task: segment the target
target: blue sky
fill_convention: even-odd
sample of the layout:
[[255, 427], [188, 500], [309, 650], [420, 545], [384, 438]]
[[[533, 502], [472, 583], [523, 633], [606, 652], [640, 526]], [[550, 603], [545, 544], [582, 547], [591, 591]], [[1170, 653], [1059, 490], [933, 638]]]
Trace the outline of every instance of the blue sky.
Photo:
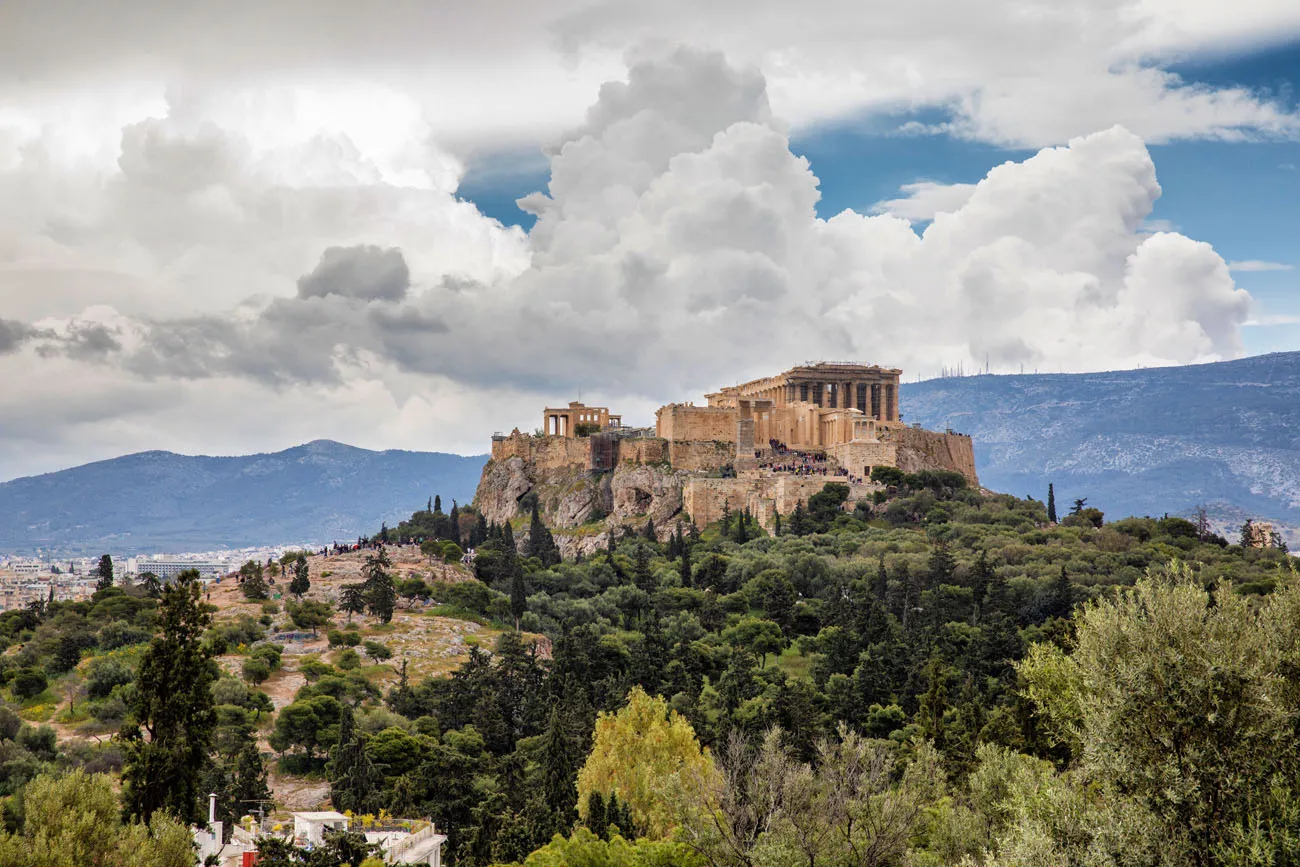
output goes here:
[[[1266, 324], [1245, 326], [1242, 336], [1249, 354], [1300, 349], [1300, 141], [1259, 139], [1248, 141], [1184, 140], [1149, 146], [1163, 191], [1151, 217], [1153, 227], [1167, 227], [1211, 244], [1229, 262], [1252, 260], [1290, 266], [1290, 270], [1240, 271], [1234, 273], [1237, 284], [1251, 293]], [[949, 183], [974, 183], [1000, 162], [1026, 159], [1034, 150], [1005, 148], [944, 135], [900, 135], [895, 131], [910, 120], [930, 125], [947, 119], [943, 111], [933, 110], [920, 113], [866, 117], [800, 129], [793, 135], [792, 150], [808, 159], [821, 184], [820, 216], [828, 217], [846, 208], [868, 213], [875, 203], [897, 196], [902, 185], [921, 180]], [[1241, 86], [1277, 99], [1293, 110], [1300, 99], [1300, 40], [1239, 53], [1190, 58], [1167, 69], [1186, 80], [1216, 87]], [[530, 228], [534, 218], [516, 208], [515, 198], [547, 186], [548, 164], [538, 150], [531, 148], [492, 155], [471, 165], [458, 193], [501, 222]]]

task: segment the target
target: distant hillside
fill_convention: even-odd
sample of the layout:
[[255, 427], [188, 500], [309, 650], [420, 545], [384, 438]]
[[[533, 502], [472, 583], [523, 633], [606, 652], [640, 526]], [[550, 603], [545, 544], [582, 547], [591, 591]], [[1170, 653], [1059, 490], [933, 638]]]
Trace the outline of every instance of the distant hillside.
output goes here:
[[1092, 374], [983, 376], [935, 380], [904, 385], [901, 400], [904, 420], [940, 430], [948, 427], [974, 436], [977, 466], [982, 484], [996, 490], [1044, 499], [1049, 480], [1055, 483], [1059, 508], [1080, 496], [1114, 517], [1130, 514], [1190, 514], [1199, 502], [1207, 504], [1221, 527], [1236, 528], [1246, 517], [1271, 518], [1294, 527], [1300, 524], [1300, 353], [1281, 353], [1213, 364]]
[[0, 552], [29, 553], [39, 548], [75, 553], [206, 550], [278, 543], [323, 543], [372, 531], [383, 521], [395, 522], [421, 507], [432, 494], [441, 494], [448, 509], [453, 498], [467, 504], [471, 499], [486, 457], [392, 450], [377, 452], [321, 440], [276, 453], [233, 457], [185, 456], [163, 451], [145, 452], [0, 484]]

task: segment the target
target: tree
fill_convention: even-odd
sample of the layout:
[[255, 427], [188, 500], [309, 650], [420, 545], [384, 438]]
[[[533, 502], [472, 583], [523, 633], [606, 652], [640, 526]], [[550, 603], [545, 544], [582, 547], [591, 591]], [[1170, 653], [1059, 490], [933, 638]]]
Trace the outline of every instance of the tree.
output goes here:
[[392, 657], [392, 652], [389, 647], [379, 642], [371, 640], [366, 640], [363, 644], [363, 648], [367, 656], [371, 658], [372, 662], [376, 662], [388, 659]]
[[1300, 813], [1291, 808], [1300, 792], [1300, 731], [1294, 724], [1300, 701], [1293, 674], [1300, 655], [1300, 582], [1291, 576], [1258, 606], [1223, 582], [1208, 589], [1189, 567], [1175, 563], [1166, 574], [1151, 572], [1135, 586], [1085, 605], [1075, 613], [1075, 639], [1069, 652], [1051, 643], [1034, 644], [1018, 670], [1052, 737], [1068, 747], [1077, 768], [1114, 809], [1146, 821], [1152, 846], [1168, 853], [1170, 863], [1209, 865], [1289, 862], [1300, 843]]
[[356, 729], [351, 708], [344, 705], [340, 715], [339, 738], [327, 769], [327, 776], [330, 782], [331, 799], [337, 810], [350, 810], [355, 813], [365, 813], [374, 807], [383, 778], [367, 756], [360, 732]]
[[114, 585], [114, 566], [111, 556], [107, 554], [103, 554], [100, 559], [96, 568], [95, 574], [97, 574], [96, 591], [104, 590], [110, 588]]
[[525, 556], [537, 558], [544, 567], [554, 566], [560, 562], [560, 555], [552, 534], [541, 519], [537, 500], [533, 499], [529, 536], [525, 552]]
[[1058, 518], [1055, 499], [1054, 488], [1053, 484], [1049, 482], [1049, 488], [1047, 502], [1047, 518], [1048, 522], [1054, 524], [1058, 523]]
[[616, 712], [599, 714], [596, 721], [592, 749], [577, 778], [578, 803], [582, 818], [587, 819], [587, 803], [591, 793], [612, 793], [629, 806], [634, 823], [651, 838], [661, 839], [667, 836], [675, 824], [673, 803], [680, 798], [699, 802], [702, 793], [698, 788], [713, 775], [712, 759], [699, 743], [690, 724], [660, 697], [650, 697], [638, 686], [628, 694], [626, 706]]
[[269, 589], [264, 576], [264, 567], [259, 561], [248, 560], [241, 567], [238, 574], [238, 580], [241, 591], [247, 600], [264, 600], [269, 598]]
[[510, 578], [510, 602], [511, 612], [515, 622], [516, 631], [519, 630], [521, 618], [527, 609], [527, 590], [523, 571], [514, 560]]
[[216, 722], [210, 686], [219, 676], [212, 648], [203, 641], [203, 633], [211, 624], [211, 616], [201, 602], [199, 576], [196, 570], [185, 570], [164, 590], [158, 607], [160, 633], [151, 642], [142, 659], [129, 706], [130, 716], [120, 732], [124, 755], [122, 778], [125, 815], [147, 821], [162, 808], [183, 822], [202, 823], [199, 784], [209, 760], [209, 751]]
[[1064, 564], [1062, 564], [1057, 577], [1053, 583], [1051, 605], [1051, 611], [1054, 616], [1063, 617], [1068, 617], [1074, 605], [1074, 595], [1072, 586]]
[[746, 617], [724, 631], [723, 636], [726, 641], [734, 646], [743, 646], [761, 657], [761, 667], [765, 667], [766, 656], [770, 653], [779, 653], [786, 645], [786, 640], [780, 626], [773, 621], [750, 617]]
[[788, 531], [789, 535], [796, 536], [809, 535], [813, 530], [802, 500], [800, 500], [796, 505], [791, 515]]
[[1078, 515], [1083, 512], [1087, 505], [1087, 498], [1079, 498], [1074, 500], [1071, 510], [1071, 515]]
[[692, 571], [690, 547], [683, 542], [681, 549], [681, 558], [679, 566], [679, 572], [681, 585], [688, 588], [693, 586], [692, 579]]
[[156, 599], [161, 595], [162, 583], [158, 576], [151, 571], [146, 571], [140, 575], [140, 585], [149, 597]]
[[352, 623], [352, 615], [365, 612], [367, 605], [367, 596], [365, 584], [346, 584], [341, 587], [339, 608], [348, 613], [348, 623]]
[[442, 505], [440, 495], [435, 495], [433, 501], [432, 512], [436, 514], [442, 513]]
[[285, 606], [294, 626], [298, 629], [310, 629], [314, 637], [319, 627], [332, 623], [332, 610], [329, 604], [323, 601], [313, 600], [307, 600], [295, 604], [291, 603]]
[[396, 606], [396, 589], [391, 575], [386, 571], [392, 564], [385, 550], [381, 545], [377, 554], [367, 556], [362, 572], [365, 577], [363, 585], [367, 610], [379, 618], [382, 623], [391, 622]]
[[193, 839], [188, 829], [174, 818], [161, 813], [147, 825], [135, 822], [122, 823], [112, 781], [107, 774], [88, 774], [78, 769], [63, 776], [43, 775], [36, 777], [24, 790], [19, 832], [11, 834], [0, 829], [0, 864], [10, 867], [78, 867], [82, 865], [147, 865], [151, 867], [190, 867], [194, 864]]
[[309, 577], [309, 566], [305, 554], [299, 553], [293, 563], [294, 575], [288, 586], [289, 592], [300, 600], [310, 590], [311, 584]]

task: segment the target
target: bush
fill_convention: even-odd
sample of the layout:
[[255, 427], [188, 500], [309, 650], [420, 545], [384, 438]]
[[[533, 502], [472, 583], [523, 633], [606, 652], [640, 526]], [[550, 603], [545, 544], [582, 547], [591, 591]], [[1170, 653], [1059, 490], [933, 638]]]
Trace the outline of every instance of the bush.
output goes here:
[[380, 642], [368, 640], [364, 642], [364, 652], [374, 661], [385, 660], [392, 657], [392, 650]]
[[98, 634], [98, 644], [105, 651], [147, 642], [151, 637], [148, 630], [127, 623], [123, 621], [112, 621], [103, 627]]
[[105, 698], [109, 696], [115, 687], [133, 682], [135, 674], [131, 666], [122, 660], [110, 657], [101, 657], [91, 661], [87, 671], [86, 684], [88, 696], [93, 699]]
[[268, 662], [264, 658], [256, 657], [249, 657], [244, 662], [241, 669], [242, 676], [254, 684], [259, 684], [268, 679], [271, 673], [271, 668]]
[[337, 667], [345, 671], [355, 669], [360, 667], [361, 661], [359, 655], [352, 648], [347, 648], [339, 652], [336, 663]]
[[16, 698], [24, 700], [36, 697], [46, 690], [48, 686], [48, 678], [43, 670], [35, 667], [28, 667], [20, 670], [11, 681], [11, 691]]

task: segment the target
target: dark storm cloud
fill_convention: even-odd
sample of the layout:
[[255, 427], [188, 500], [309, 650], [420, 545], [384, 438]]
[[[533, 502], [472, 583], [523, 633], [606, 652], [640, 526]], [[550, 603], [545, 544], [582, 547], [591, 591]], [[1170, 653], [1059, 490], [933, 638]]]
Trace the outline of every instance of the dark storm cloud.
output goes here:
[[314, 270], [297, 281], [299, 298], [325, 297], [332, 295], [369, 300], [401, 301], [410, 287], [410, 272], [401, 251], [396, 248], [382, 248], [372, 245], [360, 245], [349, 247], [331, 247], [325, 250], [320, 262]]

